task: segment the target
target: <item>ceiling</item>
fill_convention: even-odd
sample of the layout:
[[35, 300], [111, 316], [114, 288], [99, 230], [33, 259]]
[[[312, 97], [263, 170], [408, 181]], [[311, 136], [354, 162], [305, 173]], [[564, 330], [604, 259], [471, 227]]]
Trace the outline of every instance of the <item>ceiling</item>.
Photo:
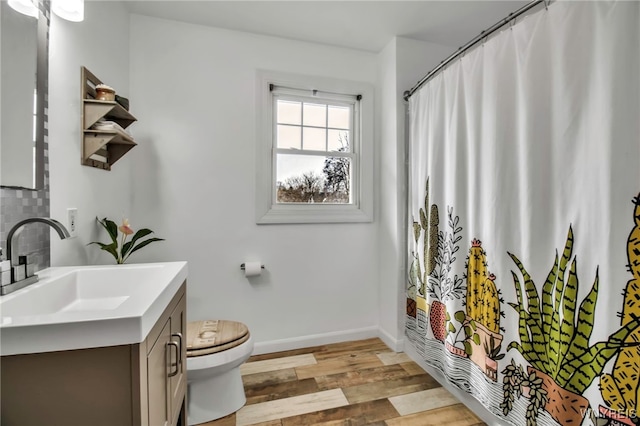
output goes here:
[[233, 30], [356, 49], [377, 53], [381, 51], [395, 35], [451, 46], [452, 50], [464, 44], [484, 30], [529, 2], [522, 0], [487, 1], [483, 0], [461, 1], [456, 0], [438, 1], [379, 1], [357, 0], [346, 1], [314, 0], [288, 1], [247, 1], [136, 0], [123, 2], [130, 12], [138, 14]]

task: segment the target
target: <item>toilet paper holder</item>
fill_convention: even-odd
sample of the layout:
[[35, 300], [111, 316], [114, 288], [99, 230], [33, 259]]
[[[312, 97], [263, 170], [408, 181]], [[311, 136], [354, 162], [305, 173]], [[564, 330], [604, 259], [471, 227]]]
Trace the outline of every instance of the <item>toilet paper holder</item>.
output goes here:
[[[240, 266], [240, 268], [241, 270], [245, 270], [245, 263], [242, 263]], [[265, 266], [263, 265], [261, 265], [261, 269], [265, 269]]]

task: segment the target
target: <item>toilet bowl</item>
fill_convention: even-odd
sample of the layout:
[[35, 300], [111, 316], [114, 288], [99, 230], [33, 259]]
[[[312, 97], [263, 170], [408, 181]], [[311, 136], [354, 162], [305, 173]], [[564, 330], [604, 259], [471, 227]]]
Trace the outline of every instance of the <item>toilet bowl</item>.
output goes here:
[[228, 415], [240, 409], [246, 402], [240, 367], [250, 356], [253, 350], [253, 340], [245, 324], [233, 321], [212, 320], [187, 323], [187, 403], [188, 425], [194, 425], [211, 421]]

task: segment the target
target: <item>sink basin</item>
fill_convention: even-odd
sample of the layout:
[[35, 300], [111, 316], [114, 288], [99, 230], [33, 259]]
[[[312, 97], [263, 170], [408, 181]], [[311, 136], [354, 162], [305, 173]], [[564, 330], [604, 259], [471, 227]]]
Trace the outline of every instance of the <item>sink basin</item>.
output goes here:
[[151, 328], [187, 276], [187, 262], [168, 262], [147, 264], [104, 266], [50, 268], [38, 273], [39, 281], [30, 286], [0, 298], [0, 355], [45, 352], [138, 343], [144, 341]]

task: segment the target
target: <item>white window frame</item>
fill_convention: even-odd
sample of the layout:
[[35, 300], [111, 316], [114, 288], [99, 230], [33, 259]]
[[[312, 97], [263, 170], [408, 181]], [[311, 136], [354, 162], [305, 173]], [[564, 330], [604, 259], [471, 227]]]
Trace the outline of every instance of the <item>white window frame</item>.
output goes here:
[[[374, 149], [373, 118], [373, 89], [371, 84], [320, 77], [314, 77], [260, 70], [257, 74], [257, 129], [256, 166], [256, 223], [261, 224], [298, 223], [340, 223], [373, 222], [373, 153]], [[274, 128], [275, 112], [275, 99], [271, 88], [275, 86], [295, 89], [295, 91], [308, 91], [310, 97], [314, 91], [329, 94], [362, 95], [354, 111], [351, 147], [354, 154], [352, 165], [353, 173], [351, 190], [352, 204], [328, 204], [276, 203], [276, 180], [275, 171], [276, 145]]]

